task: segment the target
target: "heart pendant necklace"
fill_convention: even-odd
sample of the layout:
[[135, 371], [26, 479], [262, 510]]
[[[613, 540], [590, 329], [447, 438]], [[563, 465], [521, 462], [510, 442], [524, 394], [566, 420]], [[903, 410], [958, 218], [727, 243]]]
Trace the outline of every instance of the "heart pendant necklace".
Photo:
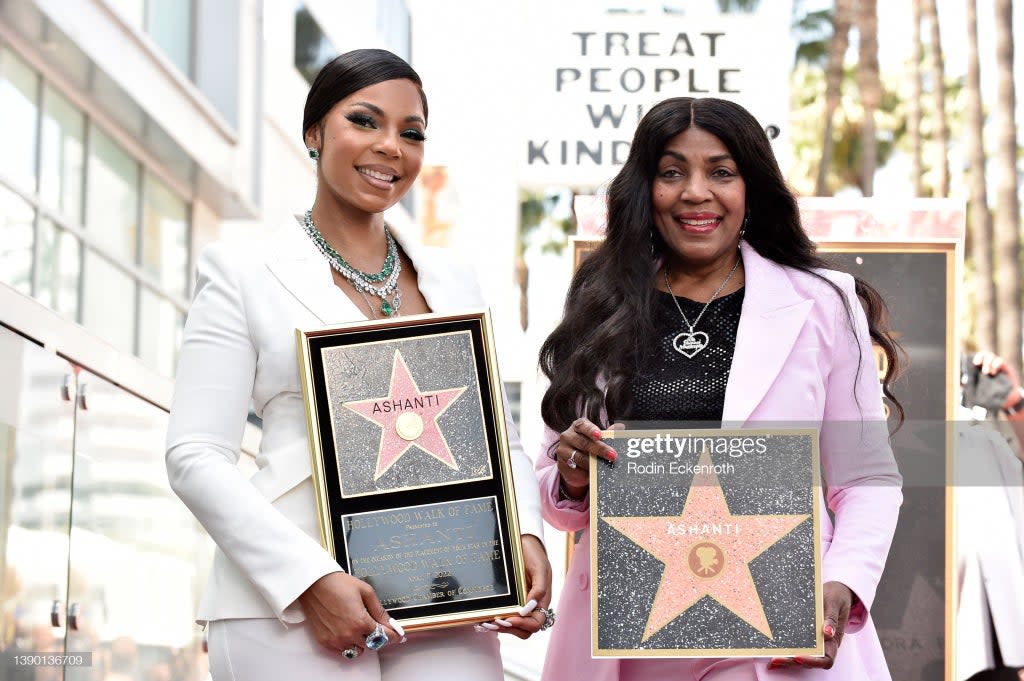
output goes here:
[[663, 270], [666, 286], [684, 323], [690, 330], [681, 332], [674, 337], [672, 343], [674, 349], [679, 353], [689, 359], [697, 355], [708, 346], [710, 339], [706, 332], [693, 331], [710, 305], [729, 282], [739, 265], [740, 260], [738, 257], [736, 262], [722, 283], [705, 304], [691, 325], [672, 289], [667, 267]]

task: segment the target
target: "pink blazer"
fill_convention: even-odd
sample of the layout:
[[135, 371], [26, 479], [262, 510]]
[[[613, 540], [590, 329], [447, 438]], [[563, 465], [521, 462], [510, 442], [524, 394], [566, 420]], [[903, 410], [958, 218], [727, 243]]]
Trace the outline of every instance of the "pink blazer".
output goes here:
[[[886, 681], [891, 678], [869, 613], [893, 535], [902, 498], [900, 477], [887, 437], [881, 395], [865, 317], [855, 295], [853, 278], [831, 270], [821, 272], [842, 289], [854, 314], [854, 330], [850, 328], [843, 305], [831, 287], [814, 276], [779, 265], [758, 255], [748, 244], [740, 242], [747, 282], [733, 360], [725, 396], [723, 421], [725, 427], [812, 425], [820, 427], [820, 464], [828, 489], [821, 500], [834, 514], [835, 524], [822, 512], [822, 581], [840, 581], [859, 597], [832, 670], [795, 669], [767, 671], [767, 658], [756, 661], [756, 678], [765, 680], [788, 679], [835, 681]], [[558, 624], [554, 626], [542, 677], [547, 680], [617, 681], [618, 660], [590, 658], [590, 537], [585, 533], [573, 555], [558, 606]], [[558, 501], [558, 466], [545, 454], [559, 436], [548, 428], [537, 466], [544, 518], [559, 530], [574, 531], [589, 527], [589, 503]]]

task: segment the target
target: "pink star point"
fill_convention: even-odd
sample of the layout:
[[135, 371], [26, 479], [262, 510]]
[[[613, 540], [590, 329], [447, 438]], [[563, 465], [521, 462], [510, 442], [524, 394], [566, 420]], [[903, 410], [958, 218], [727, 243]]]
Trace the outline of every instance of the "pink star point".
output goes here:
[[[646, 641], [705, 596], [711, 597], [770, 639], [773, 635], [749, 569], [749, 562], [778, 541], [810, 515], [732, 515], [708, 454], [705, 450], [697, 465], [708, 467], [695, 474], [680, 516], [630, 517], [604, 517], [607, 523], [663, 563], [665, 567], [642, 638]], [[727, 528], [731, 531], [714, 534], [691, 532], [691, 528]]]
[[[421, 392], [410, 372], [401, 352], [396, 349], [388, 395], [380, 397], [343, 403], [343, 406], [382, 428], [374, 479], [379, 479], [414, 445], [453, 470], [458, 470], [458, 465], [438, 424], [437, 420], [469, 386], [441, 390]], [[400, 416], [413, 412], [422, 419], [423, 429], [419, 436], [408, 441], [399, 435], [396, 424]]]

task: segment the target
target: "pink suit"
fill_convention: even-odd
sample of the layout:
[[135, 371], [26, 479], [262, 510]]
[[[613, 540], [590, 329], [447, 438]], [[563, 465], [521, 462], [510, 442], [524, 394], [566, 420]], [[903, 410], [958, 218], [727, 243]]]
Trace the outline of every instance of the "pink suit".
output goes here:
[[[821, 500], [835, 515], [835, 524], [822, 512], [822, 580], [846, 583], [860, 601], [854, 608], [833, 669], [794, 668], [768, 671], [766, 657], [753, 660], [753, 678], [768, 680], [888, 681], [890, 677], [875, 629], [868, 615], [885, 562], [902, 500], [901, 479], [888, 441], [880, 387], [865, 318], [849, 275], [822, 271], [843, 290], [854, 314], [856, 336], [852, 332], [843, 305], [833, 289], [817, 277], [779, 265], [758, 255], [746, 242], [740, 242], [747, 286], [724, 403], [723, 427], [820, 426], [820, 459], [822, 476], [828, 487]], [[619, 661], [610, 658], [592, 659], [590, 653], [590, 537], [585, 533], [575, 550], [558, 605], [558, 624], [553, 628], [542, 679], [553, 681], [618, 681]], [[548, 428], [537, 466], [545, 519], [558, 529], [572, 532], [589, 527], [589, 501], [576, 503], [558, 500], [558, 467], [546, 454], [559, 435]]]

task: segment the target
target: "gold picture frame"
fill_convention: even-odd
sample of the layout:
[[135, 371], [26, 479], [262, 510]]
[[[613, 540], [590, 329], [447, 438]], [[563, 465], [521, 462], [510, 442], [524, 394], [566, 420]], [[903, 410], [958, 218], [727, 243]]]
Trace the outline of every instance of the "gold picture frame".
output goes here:
[[428, 629], [477, 622], [514, 614], [526, 603], [526, 586], [506, 421], [506, 414], [489, 313], [485, 310], [449, 315], [423, 315], [357, 322], [334, 327], [295, 330], [322, 544], [348, 573], [370, 582], [388, 611], [408, 630]]

